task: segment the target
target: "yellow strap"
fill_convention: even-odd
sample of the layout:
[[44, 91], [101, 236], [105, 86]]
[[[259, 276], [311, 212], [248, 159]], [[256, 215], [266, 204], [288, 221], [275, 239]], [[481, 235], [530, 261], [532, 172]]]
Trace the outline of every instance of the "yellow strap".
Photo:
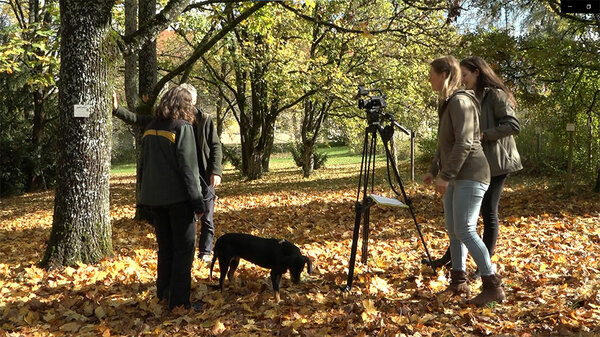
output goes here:
[[175, 133], [174, 133], [167, 131], [161, 130], [149, 129], [144, 132], [142, 139], [148, 135], [161, 136], [167, 138], [170, 142], [175, 143]]

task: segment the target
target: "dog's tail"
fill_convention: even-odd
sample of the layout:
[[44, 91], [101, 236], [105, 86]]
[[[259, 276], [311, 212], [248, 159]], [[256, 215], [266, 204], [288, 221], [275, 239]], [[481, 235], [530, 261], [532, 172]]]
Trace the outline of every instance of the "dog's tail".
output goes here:
[[210, 272], [209, 279], [212, 280], [212, 273], [215, 262], [217, 258], [217, 257], [216, 253], [213, 253], [213, 256], [210, 267]]
[[303, 256], [304, 259], [307, 265], [307, 270], [308, 274], [311, 274], [312, 272], [312, 264], [311, 260], [307, 256]]

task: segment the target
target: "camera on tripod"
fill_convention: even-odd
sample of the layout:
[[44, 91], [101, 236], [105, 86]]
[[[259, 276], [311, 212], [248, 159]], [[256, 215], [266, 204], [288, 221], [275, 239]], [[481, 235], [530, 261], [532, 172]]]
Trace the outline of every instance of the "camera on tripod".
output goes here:
[[[379, 121], [379, 118], [382, 111], [387, 105], [385, 99], [388, 97], [379, 89], [366, 89], [362, 86], [358, 86], [358, 92], [356, 96], [358, 99], [358, 108], [366, 110], [367, 115], [367, 119], [370, 125], [371, 124]], [[374, 92], [379, 94], [376, 96], [371, 96], [369, 95]], [[367, 96], [369, 97], [366, 99], [360, 97]]]

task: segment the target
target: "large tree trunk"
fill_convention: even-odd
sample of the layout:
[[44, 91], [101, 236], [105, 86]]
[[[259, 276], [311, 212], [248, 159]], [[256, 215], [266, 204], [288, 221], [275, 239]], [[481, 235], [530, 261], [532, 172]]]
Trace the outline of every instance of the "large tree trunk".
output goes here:
[[[113, 65], [108, 62], [114, 62], [118, 54], [115, 42], [111, 37], [111, 10], [115, 0], [97, 1], [93, 2], [70, 0], [60, 0], [61, 32], [60, 46], [61, 62], [59, 89], [59, 99], [60, 119], [57, 183], [55, 194], [54, 218], [49, 242], [41, 265], [49, 268], [75, 265], [79, 262], [94, 263], [112, 254], [112, 248], [109, 206], [109, 194], [111, 127], [110, 110], [108, 96]], [[89, 117], [74, 117], [74, 104], [87, 104], [91, 106]]]
[[[152, 102], [147, 102], [147, 98], [152, 92], [157, 82], [157, 62], [156, 39], [152, 39], [145, 43], [139, 53], [139, 94], [144, 102], [149, 104], [143, 105], [145, 109], [138, 109], [139, 113], [149, 114], [151, 111]], [[136, 213], [134, 218], [137, 220], [144, 220], [152, 222], [152, 217], [148, 208], [141, 205], [139, 200], [141, 188], [141, 172], [139, 168], [141, 167], [141, 151], [142, 129], [136, 126], [136, 149], [137, 167], [136, 171], [137, 175], [136, 184]], [[153, 18], [156, 13], [156, 0], [140, 0], [139, 5], [139, 25], [142, 26]]]
[[[137, 53], [134, 52], [124, 57], [125, 63], [125, 71], [124, 75], [125, 87], [125, 92], [128, 110], [136, 112], [138, 95], [137, 93], [138, 83], [137, 60]], [[137, 0], [125, 0], [124, 4], [125, 18], [125, 35], [131, 34], [137, 30], [138, 12]]]

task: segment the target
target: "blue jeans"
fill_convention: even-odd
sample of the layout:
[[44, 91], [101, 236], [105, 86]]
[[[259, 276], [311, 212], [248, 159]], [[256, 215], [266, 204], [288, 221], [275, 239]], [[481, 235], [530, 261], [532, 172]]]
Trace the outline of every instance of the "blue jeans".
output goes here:
[[466, 267], [467, 249], [475, 261], [482, 276], [493, 275], [490, 257], [488, 250], [476, 231], [477, 222], [483, 197], [489, 185], [480, 182], [468, 180], [456, 180], [449, 183], [443, 198], [445, 222], [446, 228], [450, 241], [450, 247], [452, 262], [452, 269], [458, 271], [465, 271]]

